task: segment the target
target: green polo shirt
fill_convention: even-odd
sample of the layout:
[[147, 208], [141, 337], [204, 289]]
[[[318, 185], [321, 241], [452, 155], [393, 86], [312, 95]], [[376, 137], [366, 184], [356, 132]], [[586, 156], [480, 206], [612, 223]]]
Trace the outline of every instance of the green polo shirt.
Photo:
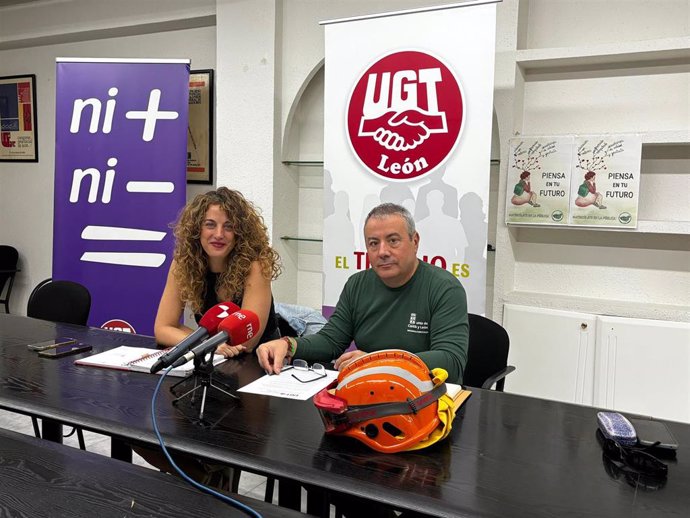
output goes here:
[[348, 279], [333, 314], [326, 325], [316, 334], [299, 338], [296, 357], [312, 362], [326, 362], [336, 359], [345, 351], [353, 340], [360, 351], [371, 352], [391, 348], [407, 350], [416, 354], [432, 369], [438, 367], [444, 368], [449, 374], [448, 382], [461, 383], [463, 372], [467, 359], [469, 329], [465, 291], [458, 279], [444, 269], [419, 261], [418, 267], [412, 278], [403, 286], [396, 288], [388, 288], [371, 268], [357, 273]]

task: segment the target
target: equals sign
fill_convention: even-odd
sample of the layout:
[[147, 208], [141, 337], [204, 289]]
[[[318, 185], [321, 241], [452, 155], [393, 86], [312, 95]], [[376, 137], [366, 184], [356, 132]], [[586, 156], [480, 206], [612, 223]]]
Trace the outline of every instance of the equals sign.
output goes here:
[[[163, 232], [132, 228], [88, 225], [84, 228], [81, 235], [83, 240], [131, 241], [161, 241], [167, 233]], [[83, 252], [80, 261], [129, 266], [150, 267], [155, 268], [161, 266], [165, 260], [165, 254], [153, 253], [107, 252]]]

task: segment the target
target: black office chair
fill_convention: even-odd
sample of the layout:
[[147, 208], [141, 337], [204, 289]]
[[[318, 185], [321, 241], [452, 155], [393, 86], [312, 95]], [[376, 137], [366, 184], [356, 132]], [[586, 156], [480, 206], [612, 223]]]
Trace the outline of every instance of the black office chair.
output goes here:
[[18, 259], [18, 252], [14, 247], [7, 245], [0, 245], [0, 297], [7, 286], [5, 298], [0, 298], [0, 304], [4, 304], [6, 313], [9, 313], [9, 303], [15, 275], [19, 270], [17, 269]]
[[50, 321], [80, 325], [87, 325], [91, 304], [91, 297], [87, 288], [79, 283], [69, 281], [46, 279], [37, 285], [30, 295], [27, 305], [27, 316]]
[[489, 389], [496, 383], [496, 391], [503, 391], [506, 376], [515, 370], [514, 366], [507, 365], [507, 361], [509, 349], [509, 336], [505, 329], [497, 323], [480, 315], [469, 314], [469, 337], [468, 360], [464, 371], [463, 384], [474, 387]]
[[[91, 296], [89, 290], [84, 286], [76, 282], [59, 280], [55, 281], [49, 278], [38, 284], [31, 293], [27, 305], [27, 316], [55, 322], [66, 323], [86, 326], [91, 306]], [[68, 437], [76, 431], [80, 448], [85, 451], [85, 445], [82, 428], [76, 427], [64, 437]], [[37, 418], [32, 416], [32, 423], [36, 437], [41, 437]]]

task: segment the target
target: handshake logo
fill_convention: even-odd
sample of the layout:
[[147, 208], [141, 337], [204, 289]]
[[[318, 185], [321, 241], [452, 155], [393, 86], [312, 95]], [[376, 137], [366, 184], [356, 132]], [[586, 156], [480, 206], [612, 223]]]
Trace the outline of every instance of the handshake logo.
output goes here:
[[[382, 146], [389, 150], [404, 151], [414, 149], [430, 137], [431, 132], [446, 131], [445, 124], [445, 114], [429, 114], [417, 109], [411, 109], [400, 112], [390, 111], [375, 119], [361, 119], [360, 136], [371, 136]], [[437, 121], [440, 129], [434, 127]]]
[[437, 58], [425, 52], [415, 51], [402, 51], [389, 54], [372, 65], [359, 79], [351, 95], [348, 108], [348, 133], [352, 147], [356, 155], [366, 168], [377, 175], [392, 179], [408, 180], [422, 176], [434, 170], [445, 161], [457, 144], [464, 118], [464, 103], [459, 83], [450, 69]]

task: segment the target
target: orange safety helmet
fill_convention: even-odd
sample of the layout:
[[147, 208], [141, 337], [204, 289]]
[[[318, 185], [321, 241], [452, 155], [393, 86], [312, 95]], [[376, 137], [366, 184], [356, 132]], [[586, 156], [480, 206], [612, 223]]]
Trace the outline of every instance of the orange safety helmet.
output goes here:
[[429, 369], [419, 357], [406, 351], [392, 349], [370, 353], [357, 358], [340, 371], [337, 380], [314, 396], [313, 400], [321, 415], [327, 433], [340, 434], [356, 438], [377, 451], [389, 453], [422, 448], [434, 443], [448, 435], [454, 415], [453, 401], [446, 393], [445, 381], [448, 373], [443, 369], [435, 369], [430, 374]]

